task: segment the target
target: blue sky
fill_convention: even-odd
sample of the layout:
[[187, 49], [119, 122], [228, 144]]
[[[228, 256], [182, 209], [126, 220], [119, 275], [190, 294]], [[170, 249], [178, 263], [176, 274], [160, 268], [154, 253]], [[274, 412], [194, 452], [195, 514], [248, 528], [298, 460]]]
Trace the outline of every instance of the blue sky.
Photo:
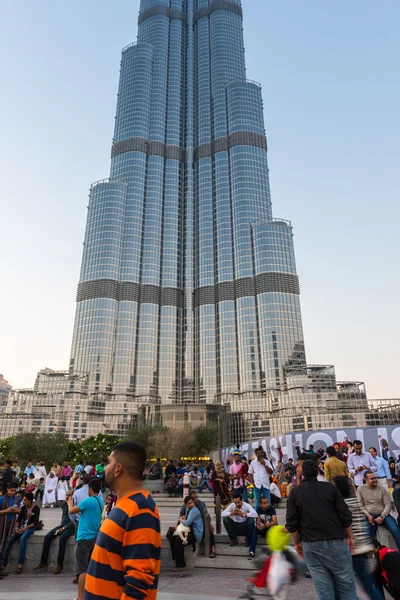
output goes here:
[[[292, 220], [302, 295], [303, 321], [308, 362], [335, 364], [338, 380], [365, 379], [369, 398], [400, 397], [399, 372], [399, 229], [400, 39], [398, 33], [400, 10], [399, 0], [336, 0], [330, 3], [319, 0], [243, 0], [247, 75], [262, 84], [263, 90], [274, 216]], [[139, 0], [70, 0], [66, 2], [20, 0], [3, 4], [0, 43], [2, 62], [0, 107], [1, 245], [1, 319], [0, 370], [15, 387], [32, 387], [37, 370], [46, 366], [61, 370], [68, 367], [89, 185], [108, 176], [121, 48], [135, 40]]]

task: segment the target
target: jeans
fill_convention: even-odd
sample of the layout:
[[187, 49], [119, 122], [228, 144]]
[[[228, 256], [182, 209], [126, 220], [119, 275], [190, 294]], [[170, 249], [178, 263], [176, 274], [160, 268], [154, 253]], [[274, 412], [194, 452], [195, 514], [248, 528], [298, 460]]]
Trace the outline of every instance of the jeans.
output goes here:
[[267, 498], [270, 505], [271, 501], [270, 492], [269, 488], [267, 488], [263, 486], [260, 487], [262, 488], [256, 488], [258, 487], [254, 486], [254, 509], [256, 510], [260, 505], [261, 496], [262, 497]]
[[241, 495], [243, 500], [243, 502], [248, 502], [248, 494], [246, 485], [241, 487], [233, 488], [233, 495], [236, 496]]
[[[382, 522], [381, 526], [387, 529], [393, 537], [395, 541], [397, 547], [400, 552], [400, 530], [394, 518], [389, 514]], [[368, 522], [369, 524], [371, 537], [374, 538], [376, 535], [376, 525], [373, 525]], [[373, 515], [375, 519], [381, 515]]]
[[15, 541], [19, 540], [20, 544], [19, 564], [23, 565], [25, 561], [27, 541], [30, 536], [35, 532], [34, 528], [30, 528], [21, 535], [16, 533], [14, 533], [8, 541], [4, 555], [3, 566], [7, 566], [9, 554], [13, 545]]
[[205, 486], [207, 487], [210, 492], [212, 492], [213, 491], [209, 481], [207, 479], [203, 479], [200, 484], [199, 488], [198, 489], [199, 494]]
[[248, 517], [246, 521], [240, 522], [236, 522], [230, 517], [223, 517], [223, 523], [231, 541], [237, 541], [237, 536], [245, 536], [246, 543], [250, 544], [252, 537], [255, 522], [254, 518]]
[[268, 529], [259, 530], [256, 525], [254, 527], [250, 544], [250, 552], [251, 552], [255, 553], [258, 537], [266, 538], [266, 536]]
[[375, 577], [370, 571], [369, 566], [369, 560], [367, 556], [363, 554], [358, 555], [353, 555], [352, 557], [353, 567], [354, 571], [362, 586], [365, 592], [371, 600], [383, 600], [383, 596], [379, 590], [376, 582]]
[[58, 531], [62, 526], [58, 526], [53, 529], [47, 533], [44, 540], [41, 558], [40, 562], [47, 564], [50, 547], [52, 541], [57, 537], [59, 538], [59, 547], [57, 561], [58, 565], [63, 565], [66, 548], [67, 541], [69, 537], [75, 535], [75, 528], [71, 527], [67, 528], [61, 535], [55, 536], [56, 531]]
[[354, 575], [352, 565], [351, 555], [346, 540], [338, 540], [340, 539], [311, 542], [303, 542], [303, 547], [304, 559], [312, 577], [316, 591], [318, 600], [358, 600], [356, 591]]

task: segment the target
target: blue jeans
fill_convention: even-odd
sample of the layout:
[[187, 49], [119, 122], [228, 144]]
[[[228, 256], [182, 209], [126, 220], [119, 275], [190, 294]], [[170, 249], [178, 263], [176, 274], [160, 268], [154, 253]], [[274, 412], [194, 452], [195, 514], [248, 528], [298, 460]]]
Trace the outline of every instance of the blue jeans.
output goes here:
[[200, 484], [200, 485], [198, 489], [199, 494], [205, 486], [207, 487], [210, 492], [212, 492], [213, 491], [211, 486], [208, 480], [207, 479], [203, 479]]
[[311, 542], [303, 542], [303, 547], [304, 559], [312, 577], [316, 591], [318, 600], [358, 600], [357, 596], [351, 556], [346, 540], [338, 540], [340, 539]]
[[241, 494], [243, 501], [247, 503], [248, 501], [248, 495], [247, 488], [248, 487], [245, 486], [241, 487], [233, 488], [233, 492], [234, 496]]
[[29, 537], [36, 531], [32, 528], [30, 528], [21, 535], [14, 533], [11, 537], [8, 542], [5, 550], [3, 562], [3, 566], [7, 566], [9, 554], [13, 545], [15, 541], [19, 540], [20, 544], [19, 564], [23, 565], [25, 561], [27, 541]]
[[371, 600], [383, 600], [383, 596], [379, 590], [376, 582], [375, 577], [370, 571], [369, 566], [369, 560], [367, 556], [363, 554], [358, 555], [353, 555], [352, 557], [353, 567], [354, 571], [362, 586], [365, 592]]
[[257, 509], [260, 505], [261, 496], [262, 497], [267, 498], [269, 503], [271, 502], [270, 493], [270, 492], [269, 488], [265, 488], [264, 486], [261, 486], [261, 488], [256, 488], [258, 487], [254, 486], [254, 509]]
[[262, 537], [265, 540], [268, 529], [259, 530], [255, 524], [253, 531], [250, 543], [250, 547], [249, 551], [255, 553], [258, 537]]
[[[387, 529], [393, 537], [395, 541], [397, 547], [400, 552], [400, 530], [394, 518], [390, 514], [382, 522], [381, 526]], [[375, 538], [376, 530], [376, 525], [371, 525], [368, 520], [371, 537]], [[373, 515], [375, 519], [381, 515]]]

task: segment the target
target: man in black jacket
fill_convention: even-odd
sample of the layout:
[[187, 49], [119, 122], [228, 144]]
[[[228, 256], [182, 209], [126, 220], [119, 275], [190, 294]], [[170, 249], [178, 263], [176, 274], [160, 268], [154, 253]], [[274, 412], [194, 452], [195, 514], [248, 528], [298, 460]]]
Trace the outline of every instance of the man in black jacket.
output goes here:
[[[75, 534], [75, 525], [70, 519], [68, 509], [68, 504], [65, 500], [61, 506], [62, 510], [62, 517], [60, 525], [57, 526], [48, 532], [44, 539], [42, 552], [40, 561], [34, 569], [36, 572], [47, 566], [51, 543], [57, 536], [59, 541], [58, 548], [57, 566], [54, 569], [53, 573], [58, 574], [62, 572], [63, 568], [66, 546], [68, 539]], [[72, 492], [68, 492], [68, 495], [72, 495]]]
[[7, 544], [4, 556], [2, 569], [4, 570], [8, 563], [8, 559], [11, 548], [15, 541], [19, 540], [20, 546], [19, 563], [15, 571], [18, 574], [22, 572], [25, 560], [27, 541], [30, 536], [34, 533], [39, 521], [40, 509], [33, 500], [33, 493], [27, 492], [23, 499], [23, 506], [17, 520], [17, 527], [15, 533], [12, 535]]
[[292, 489], [287, 504], [286, 527], [292, 537], [296, 552], [300, 558], [304, 558], [313, 580], [319, 600], [357, 600], [357, 596], [350, 552], [355, 550], [351, 527], [352, 520], [351, 513], [344, 500], [335, 486], [327, 482], [317, 481], [318, 467], [314, 460], [306, 460], [301, 467], [304, 478], [300, 485]]

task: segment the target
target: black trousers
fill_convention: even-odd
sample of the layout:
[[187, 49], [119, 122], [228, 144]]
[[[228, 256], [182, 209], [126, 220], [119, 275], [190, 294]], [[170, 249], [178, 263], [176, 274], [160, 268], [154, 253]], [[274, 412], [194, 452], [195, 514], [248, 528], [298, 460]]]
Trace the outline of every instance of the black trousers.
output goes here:
[[44, 489], [42, 490], [36, 490], [35, 493], [35, 501], [37, 502], [39, 496], [42, 504], [43, 503]]
[[[170, 543], [172, 558], [176, 563], [176, 568], [183, 568], [186, 566], [184, 556], [184, 550], [186, 546], [182, 544], [182, 542], [179, 536], [174, 536], [174, 531], [170, 530], [167, 534], [167, 538]], [[193, 550], [195, 547], [195, 539], [191, 530], [188, 535], [188, 546], [193, 545]]]
[[224, 517], [223, 522], [226, 530], [231, 541], [236, 541], [238, 536], [245, 536], [246, 542], [250, 544], [251, 538], [255, 523], [254, 518], [248, 518], [242, 522], [238, 522], [234, 521], [231, 517]]
[[75, 535], [75, 531], [74, 527], [67, 528], [61, 535], [55, 536], [55, 534], [62, 526], [58, 526], [53, 529], [47, 533], [44, 540], [41, 558], [41, 562], [47, 564], [50, 548], [51, 542], [57, 537], [59, 538], [59, 547], [57, 561], [58, 565], [63, 565], [65, 554], [67, 541], [69, 537]]
[[272, 506], [277, 505], [281, 502], [281, 498], [278, 497], [271, 493], [271, 504]]

